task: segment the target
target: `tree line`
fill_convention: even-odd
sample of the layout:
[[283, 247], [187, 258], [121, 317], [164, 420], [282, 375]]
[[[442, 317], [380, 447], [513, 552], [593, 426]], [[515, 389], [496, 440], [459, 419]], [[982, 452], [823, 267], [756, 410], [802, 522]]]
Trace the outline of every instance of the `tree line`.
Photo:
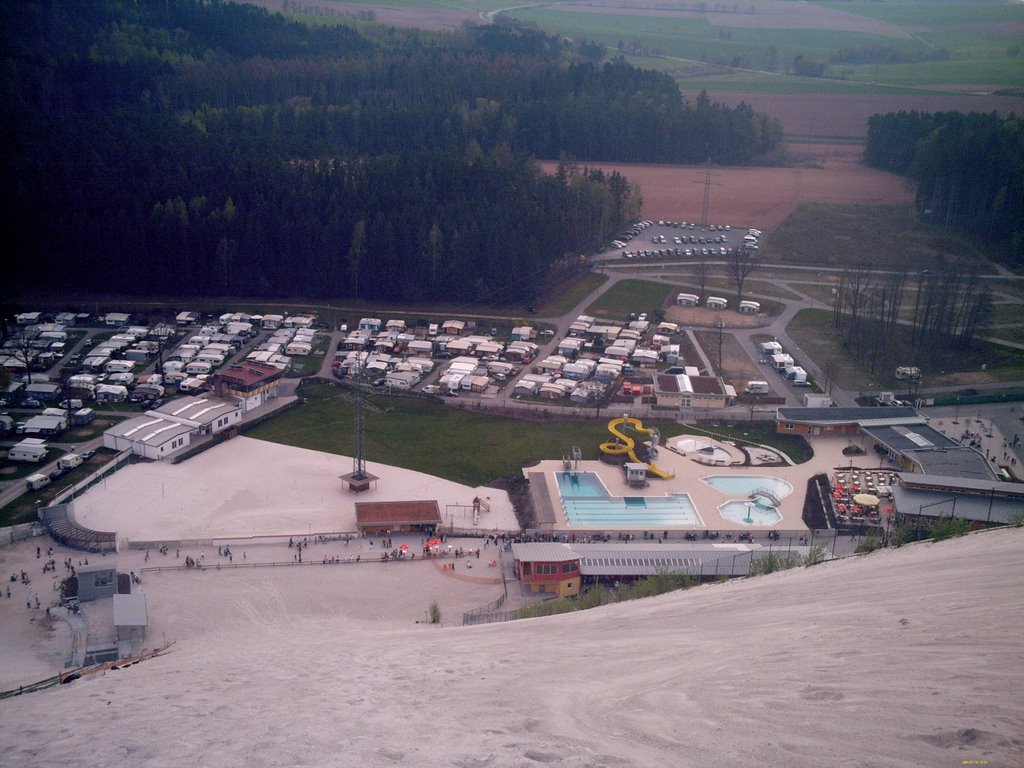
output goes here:
[[864, 160], [874, 167], [907, 176], [916, 183], [916, 208], [924, 218], [965, 234], [1004, 247], [1016, 263], [1024, 263], [1024, 123], [1015, 113], [1003, 118], [994, 113], [922, 113], [911, 111], [872, 116], [869, 120]]
[[2, 166], [7, 184], [9, 227], [18, 256], [7, 285], [67, 291], [332, 298], [522, 302], [542, 291], [547, 270], [570, 254], [595, 246], [639, 214], [640, 193], [621, 175], [568, 164], [556, 175], [541, 174], [532, 158], [584, 157], [596, 161], [746, 163], [776, 147], [781, 134], [777, 123], [743, 105], [731, 110], [702, 97], [687, 104], [670, 78], [616, 61], [597, 66], [570, 44], [527, 27], [492, 25], [449, 33], [297, 23], [253, 6], [215, 0], [25, 0], [0, 6]]
[[937, 368], [978, 346], [982, 332], [991, 319], [993, 308], [992, 291], [981, 278], [981, 264], [963, 260], [938, 264], [914, 274], [902, 270], [880, 273], [865, 265], [852, 266], [843, 271], [834, 293], [832, 329], [841, 344], [856, 356], [873, 375], [886, 374], [897, 366], [908, 365]]

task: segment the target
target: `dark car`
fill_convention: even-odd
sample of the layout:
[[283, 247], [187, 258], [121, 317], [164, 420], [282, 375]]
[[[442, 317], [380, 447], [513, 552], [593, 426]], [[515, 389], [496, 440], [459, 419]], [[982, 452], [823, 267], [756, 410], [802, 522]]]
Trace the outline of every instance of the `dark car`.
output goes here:
[[51, 481], [53, 481], [58, 479], [65, 474], [66, 470], [58, 468], [51, 471], [48, 476]]
[[28, 398], [22, 401], [21, 406], [25, 408], [38, 408], [42, 407], [42, 402], [34, 398]]

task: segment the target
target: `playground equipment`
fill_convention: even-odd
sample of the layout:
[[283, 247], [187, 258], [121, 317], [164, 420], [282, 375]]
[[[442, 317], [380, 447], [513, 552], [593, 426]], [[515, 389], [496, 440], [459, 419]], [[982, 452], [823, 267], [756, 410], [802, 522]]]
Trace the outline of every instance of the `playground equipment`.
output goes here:
[[651, 457], [652, 461], [656, 459], [660, 436], [656, 428], [645, 428], [641, 420], [624, 415], [623, 417], [611, 420], [608, 424], [608, 429], [617, 440], [603, 443], [599, 446], [603, 453], [611, 455], [625, 455], [633, 462], [646, 464], [648, 473], [661, 479], [670, 479], [675, 477], [674, 473], [663, 470], [652, 463], [641, 461], [635, 451], [636, 444], [634, 439], [623, 433], [619, 428], [624, 426], [630, 428], [639, 433], [648, 435], [651, 443]]

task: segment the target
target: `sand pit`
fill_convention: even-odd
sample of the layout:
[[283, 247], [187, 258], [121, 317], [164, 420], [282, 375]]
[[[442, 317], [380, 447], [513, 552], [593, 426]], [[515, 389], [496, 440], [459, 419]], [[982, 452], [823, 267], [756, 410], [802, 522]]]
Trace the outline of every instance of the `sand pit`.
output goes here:
[[373, 624], [360, 617], [389, 608], [433, 574], [407, 572], [398, 584], [384, 567], [347, 589], [278, 573], [238, 580], [207, 573], [147, 581], [146, 590], [180, 640], [169, 655], [5, 703], [2, 764], [13, 766], [213, 766], [440, 765], [508, 767], [537, 764], [622, 767], [779, 764], [797, 768], [823, 765], [942, 766], [977, 760], [991, 766], [1018, 765], [1024, 747], [1020, 692], [1024, 687], [1019, 637], [1024, 627], [1024, 582], [1018, 560], [1024, 531], [1014, 529], [895, 550], [571, 615], [478, 627]]
[[507, 493], [491, 488], [471, 488], [423, 473], [367, 462], [367, 470], [380, 478], [370, 491], [356, 495], [347, 491], [339, 476], [352, 471], [352, 458], [240, 437], [223, 444], [181, 464], [152, 463], [135, 465], [117, 473], [74, 502], [77, 522], [94, 530], [117, 531], [121, 540], [156, 540], [303, 535], [355, 531], [355, 503], [372, 501], [437, 500], [444, 524], [473, 528], [473, 521], [466, 509], [477, 495], [487, 501], [491, 509], [480, 521], [479, 530], [510, 530], [519, 528]]

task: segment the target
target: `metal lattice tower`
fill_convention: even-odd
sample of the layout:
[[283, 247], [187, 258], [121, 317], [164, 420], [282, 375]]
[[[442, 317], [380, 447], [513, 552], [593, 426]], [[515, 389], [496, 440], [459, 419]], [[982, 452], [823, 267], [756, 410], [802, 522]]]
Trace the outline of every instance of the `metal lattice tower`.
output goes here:
[[354, 409], [354, 449], [352, 479], [361, 480], [366, 478], [365, 459], [365, 397], [361, 385], [357, 383], [355, 388]]
[[378, 478], [366, 470], [365, 424], [367, 410], [376, 413], [384, 413], [382, 409], [366, 402], [362, 380], [363, 372], [361, 364], [359, 369], [353, 373], [353, 391], [351, 395], [340, 394], [342, 399], [348, 400], [353, 403], [354, 411], [354, 435], [353, 468], [351, 473], [340, 477], [348, 483], [350, 490], [357, 492], [366, 491]]
[[704, 185], [703, 199], [700, 226], [703, 229], [708, 226], [708, 216], [710, 204], [710, 195], [711, 187], [717, 185], [713, 180], [714, 175], [712, 172], [713, 164], [709, 158], [704, 165], [705, 173], [702, 181], [696, 181], [693, 183], [700, 183]]

